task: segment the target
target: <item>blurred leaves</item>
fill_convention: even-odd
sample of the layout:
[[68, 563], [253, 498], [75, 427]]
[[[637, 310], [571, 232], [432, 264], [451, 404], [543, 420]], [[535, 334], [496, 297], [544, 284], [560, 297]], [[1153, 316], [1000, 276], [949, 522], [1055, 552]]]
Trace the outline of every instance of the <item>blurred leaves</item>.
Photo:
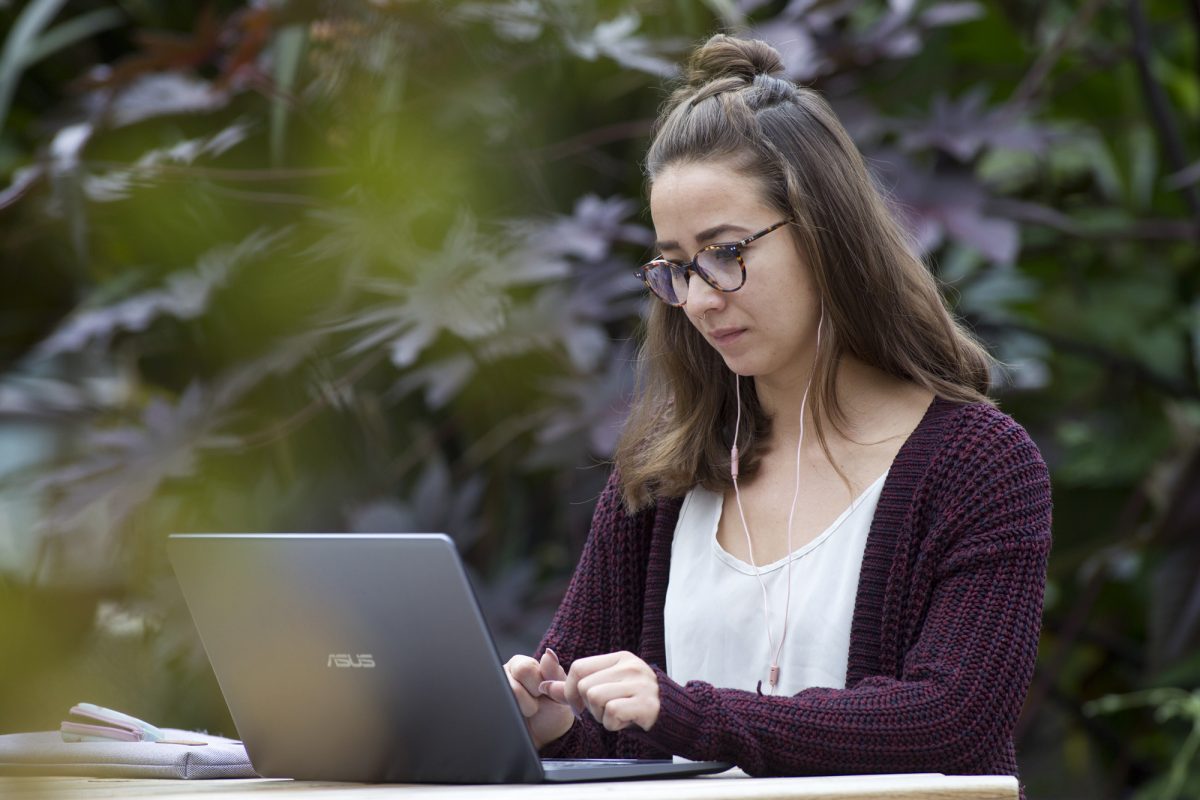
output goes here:
[[211, 112], [224, 107], [230, 101], [230, 93], [205, 80], [182, 74], [169, 72], [138, 75], [113, 92], [97, 91], [89, 95], [87, 104], [92, 112], [114, 127], [129, 126], [155, 117], [178, 114]]
[[70, 315], [62, 325], [39, 345], [36, 355], [43, 358], [80, 350], [89, 346], [107, 346], [116, 333], [145, 331], [158, 317], [170, 317], [180, 320], [194, 319], [206, 311], [212, 295], [227, 284], [233, 275], [245, 262], [266, 252], [278, 236], [257, 232], [234, 246], [220, 245], [200, 257], [194, 268], [170, 274], [162, 286], [135, 294], [112, 304], [94, 308], [84, 308]]
[[124, 16], [116, 9], [103, 8], [75, 17], [47, 30], [53, 20], [66, 4], [66, 0], [32, 0], [22, 8], [8, 32], [0, 56], [0, 129], [3, 129], [18, 81], [26, 68], [38, 61], [102, 31], [120, 24]]
[[577, 56], [590, 61], [605, 55], [623, 66], [658, 76], [673, 76], [679, 71], [674, 61], [659, 55], [665, 50], [680, 49], [680, 42], [668, 43], [652, 40], [637, 35], [641, 22], [639, 15], [633, 12], [627, 12], [611, 20], [601, 23], [582, 36], [569, 36], [567, 40], [568, 49]]
[[1087, 703], [1083, 711], [1089, 715], [1110, 714], [1128, 709], [1148, 706], [1154, 709], [1155, 720], [1165, 723], [1175, 718], [1191, 723], [1191, 729], [1173, 759], [1168, 773], [1163, 781], [1152, 785], [1138, 794], [1140, 798], [1167, 800], [1193, 796], [1196, 788], [1200, 786], [1200, 761], [1196, 758], [1200, 750], [1200, 690], [1189, 692], [1173, 688], [1158, 688], [1122, 695], [1109, 695]]
[[464, 211], [448, 233], [440, 252], [423, 252], [413, 243], [397, 254], [396, 270], [404, 273], [401, 277], [364, 279], [362, 287], [368, 294], [394, 297], [395, 301], [372, 305], [336, 326], [336, 330], [368, 329], [347, 348], [346, 355], [354, 355], [381, 346], [386, 347], [395, 366], [410, 367], [442, 331], [466, 340], [480, 340], [502, 330], [510, 303], [506, 289], [548, 277], [545, 264], [527, 261], [498, 238], [481, 236], [473, 216]]
[[235, 123], [212, 136], [185, 140], [167, 147], [151, 150], [140, 156], [134, 164], [126, 168], [113, 169], [103, 173], [86, 175], [83, 180], [82, 188], [88, 199], [99, 202], [128, 199], [133, 188], [146, 185], [163, 174], [162, 166], [191, 165], [199, 158], [219, 156], [246, 139], [249, 133], [245, 125]]
[[983, 87], [975, 87], [955, 102], [941, 95], [934, 95], [928, 114], [919, 120], [897, 124], [896, 128], [901, 132], [900, 144], [907, 151], [935, 148], [952, 156], [962, 163], [969, 163], [986, 148], [1014, 150], [1040, 154], [1045, 151], [1049, 133], [1022, 119], [1008, 107], [989, 107], [987, 103], [987, 90]]
[[118, 529], [130, 514], [150, 498], [163, 481], [189, 477], [195, 472], [199, 455], [204, 449], [236, 447], [237, 439], [215, 432], [223, 420], [221, 411], [210, 406], [210, 399], [198, 384], [187, 389], [176, 404], [158, 397], [149, 400], [137, 424], [90, 430], [83, 439], [83, 454], [75, 462], [48, 471], [31, 486], [34, 491], [48, 493], [54, 497], [54, 509], [45, 524], [56, 530], [72, 529], [85, 512], [99, 505], [109, 529]]

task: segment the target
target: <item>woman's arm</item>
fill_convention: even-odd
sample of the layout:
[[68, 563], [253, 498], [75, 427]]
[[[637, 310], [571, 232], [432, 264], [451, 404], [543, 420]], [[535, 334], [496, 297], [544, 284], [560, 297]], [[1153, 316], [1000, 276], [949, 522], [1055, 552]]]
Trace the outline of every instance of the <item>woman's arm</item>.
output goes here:
[[[580, 657], [622, 650], [636, 650], [640, 636], [646, 560], [653, 514], [648, 511], [633, 515], [627, 514], [622, 501], [618, 473], [614, 470], [597, 503], [588, 537], [578, 564], [552, 623], [535, 654], [538, 659], [547, 647], [553, 648], [566, 665]], [[564, 736], [544, 746], [540, 753], [546, 757], [600, 758], [616, 756], [616, 734], [607, 731], [586, 712]]]

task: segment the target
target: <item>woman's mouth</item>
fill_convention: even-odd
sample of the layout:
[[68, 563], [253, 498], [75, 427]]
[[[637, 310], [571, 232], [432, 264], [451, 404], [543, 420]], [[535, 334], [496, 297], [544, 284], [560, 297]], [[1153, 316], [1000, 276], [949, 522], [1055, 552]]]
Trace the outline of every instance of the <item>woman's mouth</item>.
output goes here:
[[735, 327], [728, 327], [711, 331], [709, 335], [714, 344], [719, 345], [727, 345], [732, 343], [742, 336], [746, 329]]

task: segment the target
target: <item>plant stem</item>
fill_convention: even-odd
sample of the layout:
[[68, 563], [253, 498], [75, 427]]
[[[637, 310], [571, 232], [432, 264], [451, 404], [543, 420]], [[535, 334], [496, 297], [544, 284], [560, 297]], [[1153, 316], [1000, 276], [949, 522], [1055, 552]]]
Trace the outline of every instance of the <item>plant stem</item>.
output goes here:
[[[1166, 94], [1153, 75], [1150, 66], [1151, 49], [1149, 28], [1141, 0], [1128, 0], [1128, 14], [1133, 36], [1133, 56], [1145, 99], [1172, 171], [1179, 172], [1189, 166], [1186, 151]], [[1196, 221], [1196, 236], [1200, 240], [1200, 195], [1195, 186], [1189, 185], [1178, 188]]]

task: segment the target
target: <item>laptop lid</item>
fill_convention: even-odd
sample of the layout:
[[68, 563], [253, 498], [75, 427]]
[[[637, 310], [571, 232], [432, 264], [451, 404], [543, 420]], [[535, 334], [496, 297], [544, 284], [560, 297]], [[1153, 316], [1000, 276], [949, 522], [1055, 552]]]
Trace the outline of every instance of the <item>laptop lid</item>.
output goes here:
[[226, 701], [255, 770], [266, 777], [365, 782], [504, 783], [682, 776], [725, 770], [730, 765], [718, 762], [540, 761], [505, 676], [500, 659], [452, 540], [441, 534], [173, 534], [168, 540], [168, 555]]
[[443, 535], [285, 534], [211, 535], [171, 535], [167, 551], [221, 689], [255, 770], [263, 776], [366, 782], [534, 782], [543, 779], [540, 763], [499, 663], [498, 655], [451, 540]]

